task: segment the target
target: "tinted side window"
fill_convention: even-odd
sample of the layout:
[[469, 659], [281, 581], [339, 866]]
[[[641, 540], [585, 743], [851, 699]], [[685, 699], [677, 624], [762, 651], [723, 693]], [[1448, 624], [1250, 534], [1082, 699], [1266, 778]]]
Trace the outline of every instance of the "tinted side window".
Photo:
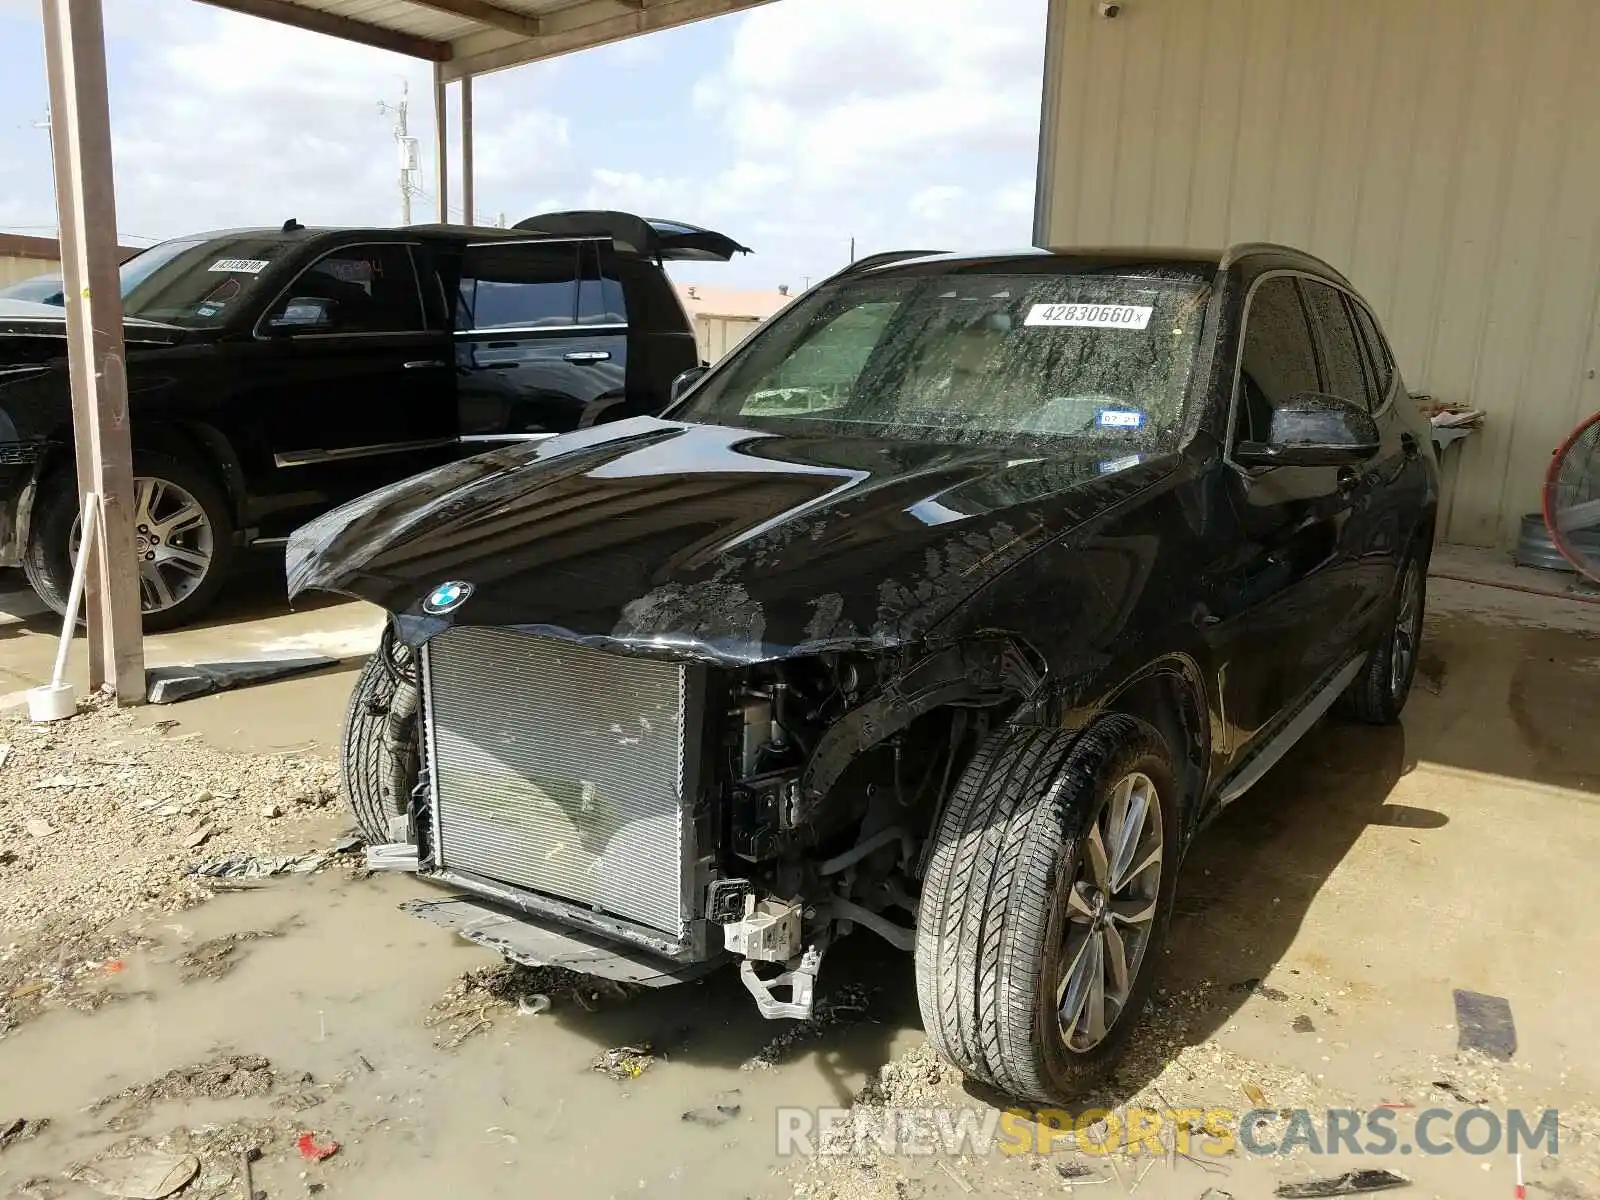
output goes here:
[[1317, 362], [1310, 329], [1294, 279], [1282, 276], [1262, 283], [1252, 296], [1246, 317], [1242, 350], [1239, 406], [1235, 440], [1266, 440], [1269, 435], [1272, 411], [1298, 392], [1320, 390]]
[[335, 334], [419, 331], [425, 328], [421, 298], [410, 253], [406, 245], [354, 245], [330, 253], [306, 269], [266, 315], [269, 326]]
[[1349, 306], [1354, 313], [1356, 322], [1367, 348], [1370, 362], [1375, 375], [1374, 382], [1376, 397], [1373, 405], [1374, 411], [1387, 400], [1393, 380], [1395, 368], [1392, 356], [1372, 314], [1361, 303], [1351, 302]]
[[458, 329], [536, 329], [569, 327], [577, 323], [579, 242], [515, 243], [476, 245], [467, 248], [461, 279], [457, 323]]
[[1344, 304], [1342, 293], [1333, 287], [1310, 280], [1302, 280], [1302, 286], [1313, 318], [1320, 333], [1323, 352], [1323, 390], [1359, 405], [1370, 405], [1363, 350]]
[[627, 311], [621, 282], [617, 275], [616, 256], [609, 243], [590, 243], [582, 250], [582, 274], [579, 285], [578, 318], [581, 325], [601, 324], [620, 325], [627, 322]]

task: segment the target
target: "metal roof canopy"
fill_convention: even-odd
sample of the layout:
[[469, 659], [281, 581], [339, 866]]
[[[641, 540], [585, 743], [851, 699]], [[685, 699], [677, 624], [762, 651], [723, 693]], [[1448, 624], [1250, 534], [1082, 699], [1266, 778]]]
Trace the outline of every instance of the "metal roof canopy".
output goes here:
[[211, 6], [433, 62], [434, 66], [436, 197], [440, 222], [450, 221], [447, 84], [460, 82], [460, 126], [464, 224], [475, 224], [472, 80], [475, 76], [756, 7], [771, 0], [200, 0]]
[[770, 0], [201, 0], [216, 7], [431, 61], [445, 83], [750, 8]]

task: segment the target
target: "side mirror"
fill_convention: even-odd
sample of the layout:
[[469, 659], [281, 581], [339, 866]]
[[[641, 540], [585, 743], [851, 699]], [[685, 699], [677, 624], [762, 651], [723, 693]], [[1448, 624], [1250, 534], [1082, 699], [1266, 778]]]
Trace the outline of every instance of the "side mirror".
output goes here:
[[332, 313], [334, 301], [319, 297], [294, 297], [289, 300], [281, 313], [268, 321], [268, 327], [275, 332], [288, 335], [300, 332], [314, 332], [324, 330], [333, 325]]
[[709, 372], [709, 366], [703, 363], [686, 370], [679, 374], [672, 382], [670, 392], [670, 400], [674, 405], [685, 395]]
[[1373, 458], [1381, 449], [1381, 433], [1364, 406], [1327, 393], [1303, 392], [1292, 395], [1284, 405], [1274, 410], [1267, 442], [1245, 441], [1236, 446], [1233, 459], [1244, 466], [1352, 466]]

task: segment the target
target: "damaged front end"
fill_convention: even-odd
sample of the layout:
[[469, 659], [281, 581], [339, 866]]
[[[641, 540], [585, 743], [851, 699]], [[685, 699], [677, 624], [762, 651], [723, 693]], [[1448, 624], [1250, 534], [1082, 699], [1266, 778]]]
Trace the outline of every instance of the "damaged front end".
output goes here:
[[964, 754], [989, 727], [996, 709], [1013, 709], [1040, 688], [1040, 668], [1022, 649], [997, 636], [872, 654], [831, 652], [745, 667], [610, 652], [566, 640], [492, 628], [456, 627], [431, 640], [413, 655], [386, 638], [385, 671], [409, 660], [414, 670], [382, 711], [382, 789], [393, 813], [390, 844], [372, 847], [373, 865], [405, 866], [462, 894], [461, 899], [413, 901], [411, 911], [522, 962], [561, 966], [630, 983], [660, 985], [691, 977], [732, 958], [765, 1017], [807, 1018], [820, 959], [834, 938], [861, 926], [909, 952], [928, 833]]

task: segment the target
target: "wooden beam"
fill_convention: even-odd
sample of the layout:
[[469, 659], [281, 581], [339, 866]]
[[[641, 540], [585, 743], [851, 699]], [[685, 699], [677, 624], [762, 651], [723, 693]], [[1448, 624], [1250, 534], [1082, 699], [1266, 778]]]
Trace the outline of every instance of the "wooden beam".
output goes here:
[[91, 556], [85, 596], [90, 691], [111, 682], [119, 703], [138, 704], [146, 700], [139, 570], [134, 541], [134, 488], [113, 178], [113, 162], [101, 0], [45, 0], [43, 7], [48, 82], [51, 100], [51, 141], [59, 220], [78, 493], [98, 496], [102, 518], [84, 550]]
[[312, 9], [288, 0], [200, 0], [215, 7], [409, 56], [437, 62], [449, 61], [453, 55], [450, 43], [415, 36], [351, 18]]
[[671, 28], [764, 5], [773, 0], [650, 0], [636, 8], [632, 0], [582, 0], [543, 16], [540, 36], [507, 44], [503, 34], [488, 32], [470, 35], [456, 40], [457, 56], [442, 68], [445, 79], [455, 81], [469, 75], [479, 75]]
[[467, 75], [460, 82], [462, 181], [464, 224], [471, 226], [476, 225], [475, 202], [474, 127], [472, 77]]
[[436, 152], [436, 199], [439, 224], [450, 224], [449, 202], [449, 163], [448, 108], [446, 83], [441, 64], [435, 64], [433, 86], [434, 98]]
[[483, 0], [409, 0], [414, 4], [437, 11], [454, 15], [516, 34], [529, 37], [538, 36], [541, 31], [538, 17], [512, 11]]

